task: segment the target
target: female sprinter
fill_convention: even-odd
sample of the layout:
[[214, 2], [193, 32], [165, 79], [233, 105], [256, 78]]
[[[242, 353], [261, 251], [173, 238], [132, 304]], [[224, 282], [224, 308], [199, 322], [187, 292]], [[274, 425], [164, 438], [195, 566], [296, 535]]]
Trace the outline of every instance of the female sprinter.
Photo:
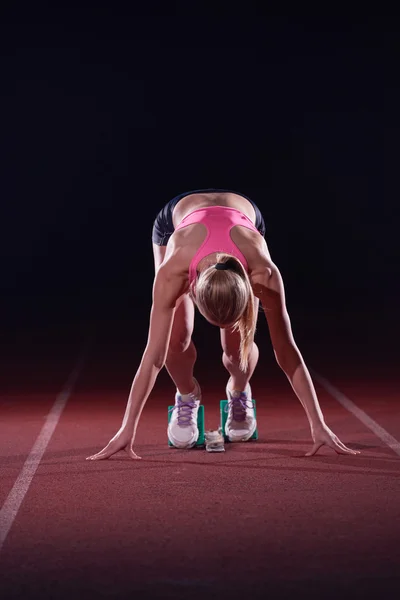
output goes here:
[[244, 195], [227, 190], [208, 189], [182, 193], [172, 200], [161, 210], [154, 223], [152, 238], [156, 273], [153, 288], [153, 300], [147, 344], [131, 388], [123, 421], [119, 430], [103, 450], [87, 460], [105, 459], [124, 449], [132, 459], [138, 459], [133, 447], [140, 415], [161, 369], [165, 366], [177, 389], [174, 406], [168, 428], [168, 438], [178, 448], [192, 448], [198, 439], [197, 414], [201, 398], [201, 389], [193, 374], [196, 352], [192, 339], [195, 306], [208, 321], [219, 328], [223, 353], [222, 361], [230, 376], [227, 384], [228, 414], [225, 432], [231, 442], [248, 441], [257, 427], [249, 382], [257, 363], [259, 354], [254, 336], [260, 300], [267, 320], [276, 360], [286, 375], [305, 411], [310, 424], [313, 446], [306, 456], [314, 455], [322, 445], [327, 445], [338, 453], [359, 454], [344, 445], [325, 423], [310, 375], [293, 337], [285, 302], [284, 288], [280, 272], [271, 259], [264, 236], [265, 226], [261, 213], [252, 201]]

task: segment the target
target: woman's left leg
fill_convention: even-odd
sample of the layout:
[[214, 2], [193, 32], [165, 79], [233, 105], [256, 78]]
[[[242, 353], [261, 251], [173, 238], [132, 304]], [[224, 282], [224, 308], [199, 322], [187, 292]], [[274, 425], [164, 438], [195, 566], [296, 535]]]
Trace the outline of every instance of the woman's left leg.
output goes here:
[[[223, 354], [222, 360], [225, 367], [228, 371], [230, 375], [226, 390], [228, 402], [227, 407], [228, 416], [226, 421], [224, 433], [231, 442], [236, 442], [247, 441], [251, 439], [257, 427], [251, 389], [249, 383], [258, 361], [259, 353], [257, 345], [254, 342], [249, 356], [248, 367], [245, 373], [240, 368], [240, 333], [229, 329], [221, 329], [220, 331]], [[258, 314], [259, 300], [255, 297], [255, 306], [256, 314]]]
[[[253, 346], [249, 358], [248, 368], [246, 372], [242, 371], [239, 366], [240, 360], [240, 335], [239, 331], [233, 331], [230, 329], [220, 329], [221, 344], [223, 351], [222, 360], [225, 367], [231, 375], [229, 389], [244, 391], [252, 376], [258, 361], [259, 353], [257, 345], [253, 341]], [[259, 298], [254, 298], [256, 315], [258, 314], [259, 304]]]

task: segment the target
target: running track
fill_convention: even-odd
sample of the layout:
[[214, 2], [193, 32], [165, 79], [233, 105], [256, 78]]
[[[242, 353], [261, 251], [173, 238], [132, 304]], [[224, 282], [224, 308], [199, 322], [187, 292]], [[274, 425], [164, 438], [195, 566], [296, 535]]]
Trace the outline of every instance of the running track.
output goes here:
[[[119, 427], [139, 351], [128, 351], [127, 342], [118, 346], [99, 340], [90, 347], [74, 388], [69, 380], [66, 405], [0, 550], [0, 598], [7, 598], [164, 598], [290, 598], [301, 596], [311, 599], [352, 598], [356, 593], [365, 599], [395, 597], [400, 590], [400, 456], [317, 383], [319, 398], [328, 424], [346, 444], [361, 450], [360, 456], [339, 456], [326, 449], [310, 460], [302, 456], [310, 446], [309, 428], [301, 407], [269, 352], [265, 351], [252, 383], [258, 411], [260, 441], [228, 446], [225, 453], [211, 455], [201, 450], [182, 451], [168, 448], [166, 441], [167, 406], [175, 393], [167, 374], [162, 372], [144, 411], [137, 438], [136, 450], [144, 459], [133, 462], [121, 454], [102, 462], [85, 462], [85, 457], [102, 447]], [[77, 334], [66, 345], [45, 339], [39, 348], [33, 341], [23, 352], [2, 347], [3, 363], [0, 402], [0, 507], [5, 503], [46, 420], [80, 356], [83, 341]], [[333, 361], [311, 352], [306, 362], [400, 443], [399, 392], [396, 367], [358, 362], [352, 365], [349, 348]], [[196, 373], [202, 385], [208, 428], [218, 424], [218, 407], [227, 378], [222, 365], [202, 351]]]

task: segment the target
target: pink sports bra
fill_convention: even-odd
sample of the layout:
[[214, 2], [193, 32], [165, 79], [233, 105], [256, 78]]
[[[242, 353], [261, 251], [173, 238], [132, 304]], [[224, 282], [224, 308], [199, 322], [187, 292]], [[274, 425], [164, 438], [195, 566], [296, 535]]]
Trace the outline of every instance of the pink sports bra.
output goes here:
[[222, 252], [230, 254], [236, 257], [242, 263], [246, 270], [248, 270], [247, 262], [243, 254], [232, 240], [230, 236], [230, 232], [233, 226], [240, 225], [259, 233], [257, 229], [248, 217], [238, 210], [233, 208], [221, 206], [211, 206], [198, 209], [192, 212], [179, 223], [175, 229], [176, 231], [188, 225], [196, 223], [200, 223], [204, 224], [207, 230], [206, 238], [197, 251], [190, 264], [189, 271], [189, 281], [190, 283], [197, 278], [197, 266], [201, 259], [210, 254], [216, 252]]

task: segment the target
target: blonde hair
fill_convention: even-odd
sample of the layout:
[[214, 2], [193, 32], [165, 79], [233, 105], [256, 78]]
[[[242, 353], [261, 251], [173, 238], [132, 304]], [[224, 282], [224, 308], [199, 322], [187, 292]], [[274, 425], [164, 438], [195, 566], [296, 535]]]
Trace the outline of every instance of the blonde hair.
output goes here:
[[217, 263], [225, 263], [228, 268], [223, 270], [216, 269], [214, 265], [210, 266], [200, 273], [197, 279], [191, 284], [190, 295], [201, 313], [206, 319], [220, 325], [232, 325], [233, 331], [240, 331], [240, 369], [245, 372], [248, 367], [248, 360], [253, 344], [256, 326], [257, 315], [254, 304], [254, 295], [247, 272], [238, 259], [231, 255], [223, 253], [217, 253]]

